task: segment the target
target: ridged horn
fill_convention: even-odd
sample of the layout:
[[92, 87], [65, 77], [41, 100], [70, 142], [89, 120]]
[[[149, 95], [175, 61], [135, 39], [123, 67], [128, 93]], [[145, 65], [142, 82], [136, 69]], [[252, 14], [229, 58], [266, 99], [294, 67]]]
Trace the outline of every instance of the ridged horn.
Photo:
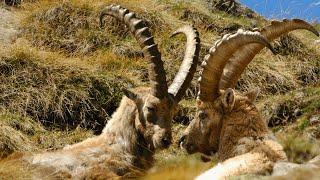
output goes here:
[[215, 45], [210, 49], [209, 54], [205, 58], [202, 64], [203, 70], [200, 77], [199, 81], [200, 85], [200, 90], [198, 95], [198, 99], [205, 101], [212, 101], [219, 96], [219, 82], [224, 68], [227, 62], [237, 50], [242, 46], [251, 43], [258, 43], [268, 47], [268, 48], [274, 52], [273, 48], [269, 43], [267, 39], [258, 32], [244, 31], [241, 29], [236, 33], [231, 35], [229, 34], [225, 35], [221, 40], [216, 41]]
[[[228, 62], [224, 70], [220, 83], [220, 89], [234, 88], [238, 80], [245, 69], [255, 56], [258, 53], [265, 47], [261, 44], [249, 44], [238, 49], [234, 55]], [[319, 36], [319, 32], [311, 25], [303, 20], [298, 19], [286, 20], [281, 21], [272, 21], [270, 25], [266, 27], [261, 30], [261, 34], [267, 38], [270, 41], [274, 40], [282, 35], [294, 30], [300, 29], [304, 29], [309, 31], [313, 33], [317, 36]]]
[[161, 99], [167, 96], [169, 94], [167, 93], [168, 89], [166, 79], [166, 74], [163, 66], [163, 62], [161, 59], [161, 54], [158, 49], [157, 44], [155, 44], [154, 39], [149, 29], [142, 20], [136, 17], [135, 14], [124, 8], [118, 5], [111, 5], [104, 8], [103, 9], [100, 14], [100, 23], [103, 24], [103, 20], [104, 16], [108, 15], [113, 17], [119, 20], [125, 24], [138, 42], [143, 51], [144, 57], [148, 60], [149, 64], [149, 78], [152, 90], [153, 95]]
[[186, 36], [187, 40], [183, 61], [180, 67], [178, 72], [175, 77], [172, 83], [169, 87], [168, 92], [174, 96], [177, 103], [180, 101], [185, 94], [186, 89], [189, 87], [191, 82], [193, 78], [193, 76], [196, 71], [196, 69], [199, 57], [200, 49], [200, 41], [199, 34], [196, 28], [195, 28], [191, 26], [184, 26], [175, 31], [171, 36], [172, 37], [182, 33]]

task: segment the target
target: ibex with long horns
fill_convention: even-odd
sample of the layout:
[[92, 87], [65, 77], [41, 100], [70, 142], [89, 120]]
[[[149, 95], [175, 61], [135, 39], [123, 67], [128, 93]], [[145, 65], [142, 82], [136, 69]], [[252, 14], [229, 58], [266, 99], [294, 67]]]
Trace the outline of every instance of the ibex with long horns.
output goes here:
[[244, 32], [240, 31], [233, 35], [227, 35], [217, 42], [203, 62], [203, 71], [199, 80], [200, 86], [200, 90], [197, 101], [197, 112], [194, 120], [192, 120], [179, 141], [179, 144], [190, 153], [200, 152], [206, 155], [210, 155], [217, 152], [219, 161], [223, 162], [197, 178], [199, 179], [225, 179], [226, 177], [249, 173], [259, 173], [263, 174], [272, 171], [273, 166], [276, 162], [288, 160], [281, 146], [269, 131], [266, 123], [261, 117], [254, 103], [257, 94], [256, 90], [245, 93], [238, 92], [233, 89], [244, 70], [258, 52], [266, 46], [270, 49], [272, 48], [267, 42], [279, 37], [284, 34], [296, 29], [305, 29], [310, 31], [319, 36], [319, 33], [309, 24], [301, 20], [295, 19], [293, 20], [273, 21], [270, 26], [265, 27], [260, 32]]
[[125, 23], [142, 48], [145, 59], [149, 62], [149, 73], [150, 87], [141, 87], [130, 90], [124, 89], [125, 96], [122, 99], [120, 105], [107, 124], [101, 135], [67, 147], [61, 150], [54, 152], [50, 152], [28, 156], [22, 156], [23, 159], [41, 172], [34, 173], [35, 178], [44, 177], [43, 174], [50, 174], [56, 177], [87, 178], [107, 178], [121, 176], [128, 176], [133, 171], [149, 169], [153, 162], [153, 156], [156, 150], [168, 148], [171, 143], [171, 123], [178, 104], [184, 95], [191, 81], [196, 70], [200, 48], [200, 42], [199, 35], [196, 29], [190, 26], [186, 26], [177, 30], [173, 35], [182, 33], [186, 35], [187, 39], [185, 54], [182, 64], [177, 74], [169, 88], [167, 86], [166, 75], [160, 53], [148, 28], [143, 21], [135, 16], [135, 14], [126, 9], [119, 6], [111, 5], [104, 8], [100, 15], [101, 22], [106, 15], [111, 16]]

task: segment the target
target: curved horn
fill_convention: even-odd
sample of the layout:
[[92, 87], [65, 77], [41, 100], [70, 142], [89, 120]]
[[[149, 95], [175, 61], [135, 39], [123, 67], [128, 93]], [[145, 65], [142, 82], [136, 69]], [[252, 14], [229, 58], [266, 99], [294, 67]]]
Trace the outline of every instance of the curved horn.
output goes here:
[[189, 86], [191, 82], [196, 69], [199, 57], [200, 49], [200, 41], [199, 34], [196, 28], [195, 28], [191, 26], [185, 26], [181, 28], [180, 28], [171, 35], [171, 37], [175, 36], [181, 33], [185, 34], [186, 38], [187, 36], [187, 41], [186, 45], [184, 58], [179, 70], [174, 79], [168, 90], [169, 94], [171, 94], [175, 97], [175, 101], [178, 102], [181, 100], [184, 95], [186, 90]]
[[149, 29], [142, 20], [136, 17], [135, 14], [124, 8], [118, 5], [112, 5], [105, 7], [102, 11], [100, 15], [100, 23], [102, 24], [104, 16], [108, 15], [114, 17], [119, 20], [126, 24], [130, 31], [134, 36], [142, 49], [144, 56], [149, 62], [149, 78], [153, 93], [153, 95], [161, 99], [168, 95], [167, 90], [168, 90], [165, 71], [163, 66], [163, 62], [161, 59], [161, 54], [158, 49], [156, 43], [155, 45], [154, 39]]
[[[238, 49], [238, 50], [234, 55], [228, 62], [225, 68], [219, 85], [220, 89], [234, 88], [238, 80], [243, 72], [247, 66], [252, 60], [256, 54], [260, 52], [264, 47], [263, 45], [259, 44], [249, 44]], [[309, 31], [313, 33], [319, 37], [319, 32], [310, 24], [302, 20], [296, 19], [291, 20], [283, 20], [282, 22], [278, 21], [272, 21], [270, 25], [266, 27], [261, 30], [261, 34], [266, 37], [270, 41], [271, 41], [279, 37], [284, 34], [297, 29], [304, 29]]]
[[210, 54], [206, 56], [202, 64], [203, 71], [199, 80], [200, 85], [200, 89], [198, 97], [200, 100], [207, 101], [212, 101], [219, 96], [219, 82], [224, 68], [228, 60], [233, 54], [235, 52], [242, 46], [251, 43], [258, 43], [268, 47], [268, 48], [274, 52], [273, 48], [269, 43], [267, 39], [258, 32], [244, 31], [241, 28], [238, 32], [232, 35], [228, 34], [223, 37], [222, 39], [217, 41], [213, 47], [209, 51]]

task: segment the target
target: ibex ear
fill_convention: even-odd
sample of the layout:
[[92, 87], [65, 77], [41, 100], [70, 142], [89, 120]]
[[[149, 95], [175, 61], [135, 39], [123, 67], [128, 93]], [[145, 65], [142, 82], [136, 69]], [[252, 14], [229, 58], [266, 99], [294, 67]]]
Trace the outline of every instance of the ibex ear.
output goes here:
[[122, 90], [126, 97], [127, 97], [135, 102], [137, 101], [138, 97], [138, 95], [136, 93], [125, 88], [122, 88]]
[[228, 112], [232, 111], [233, 107], [234, 107], [235, 99], [235, 93], [233, 89], [229, 88], [226, 90], [225, 90], [224, 94], [222, 96], [222, 103], [226, 111], [227, 110]]
[[257, 98], [260, 92], [261, 91], [257, 88], [255, 89], [248, 91], [250, 92], [245, 93], [245, 96], [252, 102], [254, 102]]

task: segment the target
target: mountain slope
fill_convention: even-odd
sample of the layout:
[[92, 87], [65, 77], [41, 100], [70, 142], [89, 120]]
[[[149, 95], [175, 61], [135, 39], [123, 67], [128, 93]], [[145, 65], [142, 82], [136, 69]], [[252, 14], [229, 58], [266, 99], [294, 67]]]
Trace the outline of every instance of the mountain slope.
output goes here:
[[[101, 131], [110, 116], [117, 106], [122, 95], [121, 87], [133, 87], [147, 84], [147, 65], [137, 44], [125, 27], [112, 18], [105, 18], [104, 28], [100, 28], [98, 17], [101, 6], [111, 4], [119, 4], [133, 11], [147, 21], [162, 52], [168, 79], [171, 82], [182, 60], [185, 41], [184, 37], [169, 38], [172, 31], [185, 24], [192, 24], [199, 29], [202, 42], [201, 60], [215, 41], [225, 34], [234, 32], [239, 28], [249, 29], [266, 26], [269, 22], [238, 4], [231, 6], [222, 6], [213, 0], [176, 1], [172, 0], [113, 1], [109, 0], [101, 1], [70, 0], [66, 1], [28, 0], [21, 7], [11, 10], [15, 15], [11, 19], [18, 23], [10, 23], [10, 29], [19, 29], [19, 36], [13, 40], [0, 41], [1, 46], [7, 46], [0, 50], [0, 65], [1, 93], [0, 108], [2, 116], [0, 116], [1, 132], [9, 128], [21, 133], [21, 137], [9, 139], [10, 135], [3, 135], [6, 139], [0, 146], [1, 151], [9, 151], [3, 157], [16, 151], [37, 151], [60, 148], [66, 144], [77, 142]], [[307, 31], [297, 31], [277, 40], [274, 44], [280, 55], [275, 56], [266, 50], [262, 51], [249, 66], [236, 87], [243, 91], [256, 87], [262, 89], [258, 105], [266, 119], [284, 122], [276, 125], [270, 124], [277, 132], [287, 131], [294, 134], [318, 126], [307, 122], [313, 117], [319, 117], [320, 77], [320, 45], [313, 44], [315, 37]], [[189, 157], [174, 145], [168, 150], [160, 152], [157, 156], [157, 164], [151, 175], [154, 178], [165, 175], [182, 178], [195, 176], [196, 173], [191, 174], [185, 173], [184, 169], [195, 169], [197, 173], [213, 165], [200, 163], [198, 155]], [[197, 88], [197, 73], [178, 114], [174, 127], [174, 138], [177, 138], [193, 115]], [[314, 156], [319, 152], [299, 149], [299, 153], [292, 155], [294, 161], [302, 162]], [[171, 171], [184, 163], [175, 176]], [[296, 151], [293, 145], [287, 145], [289, 153]], [[300, 95], [295, 103], [289, 103], [296, 94]], [[7, 31], [0, 28], [0, 34], [10, 35]], [[30, 144], [30, 148], [21, 148], [23, 143]], [[296, 109], [300, 110], [301, 115], [293, 116]], [[304, 153], [310, 153], [308, 157], [299, 159]], [[316, 137], [312, 143], [320, 143]], [[2, 8], [0, 12], [10, 13]], [[56, 139], [55, 143], [47, 140]], [[289, 140], [283, 139], [284, 144]]]

